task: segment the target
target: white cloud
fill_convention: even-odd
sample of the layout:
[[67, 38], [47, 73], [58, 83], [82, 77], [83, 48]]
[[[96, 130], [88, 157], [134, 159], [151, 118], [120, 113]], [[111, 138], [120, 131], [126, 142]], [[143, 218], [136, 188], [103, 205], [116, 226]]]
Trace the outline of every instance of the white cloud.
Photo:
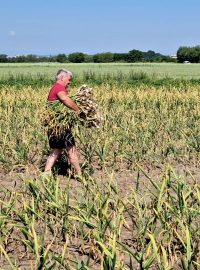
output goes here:
[[12, 30], [10, 30], [9, 33], [10, 36], [16, 36], [16, 32]]

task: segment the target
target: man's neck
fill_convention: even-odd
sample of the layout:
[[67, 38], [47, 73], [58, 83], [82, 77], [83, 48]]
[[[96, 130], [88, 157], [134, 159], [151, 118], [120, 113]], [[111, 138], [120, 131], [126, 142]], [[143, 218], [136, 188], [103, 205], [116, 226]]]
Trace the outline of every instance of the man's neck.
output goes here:
[[58, 80], [55, 82], [65, 87], [65, 85], [63, 81], [62, 80]]

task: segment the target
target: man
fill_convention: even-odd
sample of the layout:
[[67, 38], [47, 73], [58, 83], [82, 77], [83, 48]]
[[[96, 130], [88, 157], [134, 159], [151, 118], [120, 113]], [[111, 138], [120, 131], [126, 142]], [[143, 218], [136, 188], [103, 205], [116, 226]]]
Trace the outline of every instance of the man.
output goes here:
[[[75, 170], [77, 175], [81, 175], [81, 169], [80, 167], [76, 149], [75, 144], [74, 138], [70, 130], [68, 130], [61, 138], [57, 138], [49, 136], [49, 142], [50, 146], [53, 150], [51, 154], [49, 155], [45, 168], [45, 174], [50, 174], [51, 171], [58, 158], [61, 156], [63, 149], [66, 149], [68, 154], [68, 158], [70, 163], [73, 167]], [[59, 69], [56, 75], [56, 81], [50, 91], [48, 96], [48, 100], [49, 102], [53, 102], [58, 100], [63, 103], [63, 104], [76, 112], [79, 117], [81, 113], [81, 109], [77, 106], [69, 96], [68, 89], [68, 87], [73, 77], [71, 72], [67, 70], [63, 69]]]

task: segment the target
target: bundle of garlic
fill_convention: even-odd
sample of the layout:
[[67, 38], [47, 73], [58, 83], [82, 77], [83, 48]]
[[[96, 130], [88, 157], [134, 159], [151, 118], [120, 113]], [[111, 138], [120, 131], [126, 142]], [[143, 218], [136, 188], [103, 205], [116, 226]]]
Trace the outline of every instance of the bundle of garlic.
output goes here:
[[42, 119], [43, 124], [47, 129], [48, 135], [54, 137], [55, 135], [58, 139], [63, 136], [66, 132], [66, 131], [71, 129], [77, 123], [78, 119], [78, 117], [75, 112], [70, 109], [64, 105], [58, 100], [52, 102], [48, 102], [46, 109], [43, 116], [43, 121]]
[[93, 89], [88, 87], [87, 85], [82, 85], [78, 90], [75, 97], [75, 100], [80, 109], [85, 113], [86, 117], [84, 124], [87, 127], [94, 127], [99, 128], [100, 124], [102, 123], [103, 119], [99, 111], [97, 103], [94, 101], [93, 96]]
[[80, 123], [86, 127], [91, 128], [89, 127], [94, 127], [99, 128], [101, 123], [102, 123], [103, 119], [99, 112], [97, 103], [93, 99], [93, 90], [87, 86], [83, 84], [77, 91], [77, 92], [73, 98], [79, 108], [83, 111], [85, 116], [84, 120], [79, 118], [76, 113], [72, 110], [63, 105], [59, 100], [53, 102], [49, 102], [46, 110], [44, 115], [43, 124], [47, 128], [48, 132], [51, 136], [55, 136], [59, 137], [63, 135], [67, 130], [72, 128]]

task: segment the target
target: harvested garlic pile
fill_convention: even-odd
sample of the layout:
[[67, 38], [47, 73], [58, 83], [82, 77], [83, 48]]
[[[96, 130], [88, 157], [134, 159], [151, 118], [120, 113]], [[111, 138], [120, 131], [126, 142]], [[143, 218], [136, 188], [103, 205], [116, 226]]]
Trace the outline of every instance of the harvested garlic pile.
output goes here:
[[99, 111], [97, 103], [94, 101], [93, 96], [93, 89], [88, 87], [87, 85], [82, 85], [78, 90], [75, 97], [75, 100], [77, 104], [86, 115], [85, 124], [85, 126], [90, 127], [94, 127], [98, 128], [102, 122], [103, 120], [103, 119]]

